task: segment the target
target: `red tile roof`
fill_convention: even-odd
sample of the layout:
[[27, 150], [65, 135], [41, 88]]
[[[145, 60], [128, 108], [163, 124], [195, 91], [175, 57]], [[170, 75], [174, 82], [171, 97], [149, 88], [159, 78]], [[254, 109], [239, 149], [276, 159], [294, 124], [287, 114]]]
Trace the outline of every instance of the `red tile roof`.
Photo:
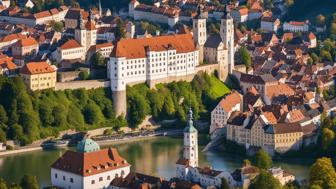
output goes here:
[[176, 49], [177, 53], [185, 53], [195, 51], [196, 49], [193, 39], [191, 34], [181, 34], [177, 35], [173, 35], [154, 37], [150, 38], [136, 39], [121, 39], [116, 45], [112, 53], [112, 57], [126, 57], [127, 59], [146, 58], [146, 48], [152, 51], [166, 51], [170, 48]]
[[13, 59], [13, 58], [6, 56], [8, 55], [1, 54], [0, 57], [0, 67], [5, 68], [9, 69], [7, 70], [12, 70], [16, 69], [17, 66], [14, 64]]
[[31, 62], [26, 64], [21, 68], [20, 73], [25, 74], [31, 75], [36, 74], [38, 74], [51, 73], [56, 71], [46, 62]]
[[0, 38], [0, 42], [5, 42], [12, 41], [17, 39], [17, 40], [21, 39], [25, 39], [27, 38], [26, 35], [18, 34], [10, 34], [6, 36], [5, 36], [2, 38]]
[[220, 105], [226, 112], [230, 112], [234, 106], [235, 106], [240, 103], [241, 103], [241, 96], [237, 91], [233, 91], [232, 93], [226, 96], [220, 101]]
[[30, 37], [30, 38], [21, 39], [15, 43], [15, 45], [21, 47], [34, 46], [38, 46], [38, 42], [33, 38]]
[[109, 148], [101, 150], [92, 152], [83, 153], [71, 151], [66, 151], [63, 156], [59, 158], [52, 164], [52, 168], [64, 171], [83, 176], [89, 176], [117, 169], [130, 166], [125, 159], [121, 157], [115, 148]]
[[77, 48], [82, 47], [76, 40], [72, 39], [70, 40], [69, 40], [62, 45], [61, 45], [60, 49], [61, 47], [61, 51], [62, 50]]

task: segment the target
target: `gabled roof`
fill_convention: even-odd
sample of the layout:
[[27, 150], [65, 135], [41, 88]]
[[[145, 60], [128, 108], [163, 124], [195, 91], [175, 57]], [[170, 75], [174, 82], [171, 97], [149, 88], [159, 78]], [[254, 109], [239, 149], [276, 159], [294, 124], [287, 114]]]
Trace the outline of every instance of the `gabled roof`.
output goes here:
[[231, 111], [233, 107], [240, 103], [242, 103], [241, 100], [241, 96], [237, 91], [233, 91], [222, 99], [219, 104], [220, 104], [220, 106], [225, 110], [223, 111], [229, 112]]
[[21, 39], [15, 43], [16, 46], [23, 47], [32, 46], [36, 45], [37, 47], [38, 43], [35, 39], [30, 37], [31, 38], [25, 38]]
[[26, 64], [21, 68], [20, 73], [25, 74], [31, 75], [36, 74], [38, 74], [51, 73], [56, 71], [46, 62], [31, 62]]
[[153, 51], [166, 51], [169, 49], [175, 49], [179, 53], [183, 53], [192, 52], [196, 50], [196, 48], [191, 34], [178, 34], [180, 35], [175, 35], [161, 36], [149, 38], [137, 39], [121, 39], [116, 45], [112, 53], [112, 57], [125, 57], [128, 59], [146, 58], [146, 50]]
[[130, 166], [125, 159], [121, 157], [115, 148], [110, 148], [97, 151], [85, 153], [70, 151], [71, 150], [66, 151], [63, 155], [54, 162], [51, 167], [52, 168], [79, 175], [84, 177], [93, 175], [126, 167]]
[[206, 41], [206, 44], [205, 42], [204, 47], [211, 48], [215, 48], [217, 49], [222, 42], [221, 36], [218, 34], [212, 34], [214, 35], [210, 35]]
[[78, 48], [82, 47], [76, 40], [72, 39], [70, 40], [69, 40], [62, 45], [60, 46], [61, 50], [65, 50], [69, 49]]

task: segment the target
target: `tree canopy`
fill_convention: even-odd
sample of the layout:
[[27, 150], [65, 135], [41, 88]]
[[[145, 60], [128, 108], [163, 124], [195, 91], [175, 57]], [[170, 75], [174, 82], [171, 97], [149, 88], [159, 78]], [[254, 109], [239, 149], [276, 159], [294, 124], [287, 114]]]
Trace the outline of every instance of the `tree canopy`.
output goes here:
[[314, 185], [314, 186], [323, 188], [324, 189], [332, 189], [336, 188], [336, 174], [335, 169], [330, 158], [326, 158], [325, 157], [317, 159], [310, 169], [309, 175], [309, 179], [310, 185]]
[[277, 180], [279, 179], [274, 178], [269, 172], [265, 170], [261, 170], [258, 176], [254, 179], [253, 179], [251, 184], [249, 187], [249, 189], [280, 189], [282, 188], [281, 183]]
[[255, 159], [256, 161], [256, 166], [260, 168], [261, 169], [265, 169], [265, 170], [269, 169], [272, 165], [272, 158], [270, 156], [265, 150], [261, 149], [256, 153]]

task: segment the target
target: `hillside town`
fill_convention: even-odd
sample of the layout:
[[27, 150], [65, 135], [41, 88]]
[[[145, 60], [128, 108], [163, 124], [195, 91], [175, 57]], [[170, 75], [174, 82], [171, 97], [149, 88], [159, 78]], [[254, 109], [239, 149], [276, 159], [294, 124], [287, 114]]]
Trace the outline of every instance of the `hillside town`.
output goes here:
[[[290, 187], [295, 184], [309, 187], [317, 185], [321, 188], [332, 188], [336, 185], [318, 185], [320, 180], [315, 182], [298, 180], [296, 175], [279, 166], [268, 162], [263, 166], [256, 157], [260, 155], [272, 162], [272, 157], [285, 157], [314, 149], [322, 150], [321, 154], [311, 156], [315, 159], [326, 156], [335, 159], [335, 130], [336, 94], [335, 90], [336, 58], [336, 13], [326, 19], [323, 15], [319, 15], [316, 21], [309, 19], [292, 19], [287, 15], [294, 1], [272, 0], [245, 0], [223, 1], [187, 0], [127, 1], [128, 6], [117, 10], [113, 7], [103, 6], [102, 0], [98, 0], [89, 6], [74, 2], [69, 4], [56, 2], [58, 6], [40, 6], [35, 0], [0, 0], [0, 141], [0, 152], [11, 154], [17, 150], [25, 152], [31, 149], [42, 149], [40, 144], [46, 141], [99, 128], [106, 129], [98, 135], [102, 141], [118, 136], [115, 140], [128, 138], [134, 130], [140, 133], [155, 134], [155, 131], [144, 131], [148, 127], [159, 127], [161, 135], [165, 136], [170, 127], [180, 130], [183, 136], [180, 153], [175, 152], [173, 157], [178, 156], [173, 178], [164, 178], [156, 174], [149, 174], [138, 171], [118, 151], [118, 146], [108, 147], [99, 145], [89, 134], [76, 141], [76, 150], [70, 149], [60, 152], [51, 166], [49, 185], [56, 188], [83, 189], [89, 188], [134, 189], [140, 188], [145, 189], [158, 188], [162, 189], [233, 188], [255, 188], [259, 179], [266, 175], [281, 187]], [[245, 159], [239, 168], [225, 170], [210, 166], [201, 166], [199, 154], [214, 150], [223, 150], [229, 153], [230, 147], [241, 149], [252, 159], [253, 163]], [[207, 145], [199, 147], [199, 132], [207, 136]], [[214, 83], [221, 86], [216, 88]]]

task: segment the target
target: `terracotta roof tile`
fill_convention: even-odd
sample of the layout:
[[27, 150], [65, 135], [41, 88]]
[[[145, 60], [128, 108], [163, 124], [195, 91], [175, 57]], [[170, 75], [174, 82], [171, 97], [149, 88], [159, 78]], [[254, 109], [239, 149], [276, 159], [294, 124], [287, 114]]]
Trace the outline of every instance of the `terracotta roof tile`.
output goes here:
[[30, 37], [31, 38], [27, 38], [21, 39], [15, 43], [16, 46], [23, 47], [32, 46], [36, 45], [37, 47], [38, 43], [35, 39]]
[[31, 62], [26, 64], [21, 68], [20, 73], [25, 74], [34, 75], [32, 74], [36, 74], [51, 73], [56, 71], [46, 62]]
[[224, 97], [220, 102], [220, 106], [227, 112], [233, 111], [232, 110], [232, 108], [238, 104], [241, 103], [241, 96], [237, 91], [233, 91], [233, 92]]
[[62, 45], [61, 44], [61, 48], [60, 46], [61, 50], [71, 49], [75, 48], [79, 48], [82, 47], [76, 40], [72, 39], [70, 40], [69, 40]]
[[178, 35], [173, 35], [154, 37], [150, 38], [136, 39], [121, 39], [116, 45], [112, 53], [112, 57], [126, 57], [127, 59], [146, 58], [146, 48], [152, 51], [165, 51], [169, 48], [176, 49], [177, 53], [184, 53], [191, 52], [196, 50], [191, 34], [180, 34]]
[[70, 150], [64, 153], [62, 157], [58, 158], [52, 165], [51, 167], [57, 169], [83, 176], [89, 176], [117, 169], [124, 167], [130, 166], [125, 159], [121, 157], [115, 148], [109, 148], [101, 150], [92, 152], [83, 153], [71, 151]]

